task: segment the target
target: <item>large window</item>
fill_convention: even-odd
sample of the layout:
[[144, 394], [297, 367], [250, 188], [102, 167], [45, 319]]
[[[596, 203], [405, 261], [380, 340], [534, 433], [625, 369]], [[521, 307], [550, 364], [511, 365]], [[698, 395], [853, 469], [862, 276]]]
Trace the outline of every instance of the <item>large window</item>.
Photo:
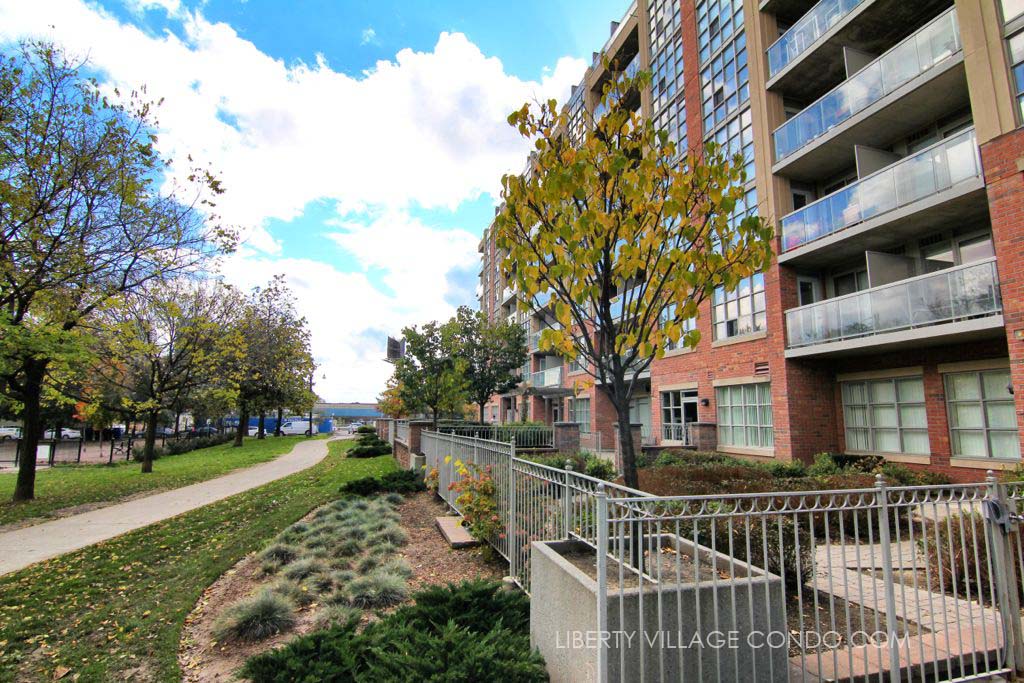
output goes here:
[[578, 424], [581, 433], [588, 433], [591, 431], [590, 408], [590, 398], [575, 398], [569, 400], [570, 421]]
[[1000, 0], [1002, 11], [1004, 21], [1008, 22], [1016, 18], [1024, 13], [1024, 0]]
[[713, 302], [713, 318], [715, 329], [715, 339], [718, 340], [750, 334], [764, 330], [766, 326], [766, 306], [763, 274], [757, 274], [751, 277], [743, 279], [734, 291], [726, 291], [724, 287], [720, 287], [715, 290]]
[[687, 144], [686, 113], [685, 107], [682, 34], [680, 30], [680, 5], [678, 0], [650, 0], [649, 4], [652, 83], [651, 87], [653, 116], [657, 128], [668, 132], [669, 138], [676, 143], [678, 152], [685, 153]]
[[718, 441], [719, 445], [769, 448], [774, 446], [772, 419], [770, 382], [740, 385], [716, 388], [716, 393], [718, 424]]
[[920, 377], [901, 378], [842, 382], [842, 393], [847, 450], [858, 451], [928, 455], [930, 451], [923, 381]]
[[996, 369], [977, 372], [954, 373], [945, 375], [945, 388], [951, 435], [951, 449], [954, 456], [1020, 459], [1020, 449], [1014, 401], [1010, 392], [1011, 380], [1009, 369]]
[[1017, 101], [1019, 121], [1024, 123], [1024, 30], [1010, 37], [1008, 41], [1011, 65], [1014, 91]]

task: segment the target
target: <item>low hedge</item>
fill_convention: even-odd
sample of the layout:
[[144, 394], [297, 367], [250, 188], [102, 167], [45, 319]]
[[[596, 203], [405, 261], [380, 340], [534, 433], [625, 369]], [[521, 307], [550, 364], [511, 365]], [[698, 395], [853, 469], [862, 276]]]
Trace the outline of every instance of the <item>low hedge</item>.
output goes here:
[[500, 583], [481, 581], [470, 581], [455, 585], [429, 588], [413, 595], [414, 604], [404, 606], [359, 630], [359, 620], [353, 619], [342, 625], [301, 637], [281, 648], [249, 658], [240, 675], [257, 683], [333, 681], [443, 681], [455, 683], [495, 680], [518, 682], [548, 681], [543, 659], [531, 649], [529, 639], [529, 601], [524, 594], [502, 590]]
[[368, 496], [380, 493], [387, 493], [391, 492], [405, 494], [425, 491], [426, 487], [421, 476], [415, 472], [408, 470], [399, 470], [390, 472], [382, 476], [365, 477], [344, 484], [340, 489], [340, 493], [355, 495]]
[[[208, 436], [179, 439], [167, 441], [163, 447], [154, 447], [153, 460], [166, 456], [178, 455], [201, 449], [220, 445], [233, 440], [234, 436], [230, 434], [217, 434]], [[133, 459], [140, 462], [143, 457], [144, 439], [136, 439], [133, 443], [132, 449]]]
[[357, 444], [347, 452], [347, 457], [354, 458], [368, 458], [391, 454], [393, 449], [390, 444], [379, 437], [374, 429], [365, 426], [359, 428], [356, 432], [358, 435]]

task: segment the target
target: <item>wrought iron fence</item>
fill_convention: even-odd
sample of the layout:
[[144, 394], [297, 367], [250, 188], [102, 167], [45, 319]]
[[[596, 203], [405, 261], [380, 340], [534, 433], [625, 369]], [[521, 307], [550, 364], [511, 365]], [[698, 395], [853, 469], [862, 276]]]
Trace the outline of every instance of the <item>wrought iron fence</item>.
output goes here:
[[[1018, 501], [1024, 500], [1024, 483], [1000, 484], [991, 473], [986, 483], [892, 488], [879, 475], [873, 488], [706, 496], [656, 497], [574, 472], [518, 459], [513, 444], [442, 433], [423, 432], [427, 468], [437, 470], [438, 494], [457, 511], [460, 502], [449, 486], [477, 466], [493, 477], [501, 531], [490, 542], [510, 562], [510, 573], [525, 590], [531, 590], [531, 556], [538, 542], [565, 541], [580, 554], [575, 567], [590, 575], [582, 593], [593, 599], [591, 626], [599, 636], [583, 655], [598, 680], [790, 681], [839, 680], [874, 681], [949, 681], [1009, 674], [1024, 667], [1020, 598], [1024, 597], [1024, 550], [1019, 531]], [[564, 611], [574, 618], [589, 612], [577, 604]]]
[[506, 443], [513, 442], [518, 449], [554, 448], [554, 427], [546, 425], [506, 425], [490, 424], [488, 425], [447, 425], [439, 427], [439, 431], [456, 435], [473, 437]]

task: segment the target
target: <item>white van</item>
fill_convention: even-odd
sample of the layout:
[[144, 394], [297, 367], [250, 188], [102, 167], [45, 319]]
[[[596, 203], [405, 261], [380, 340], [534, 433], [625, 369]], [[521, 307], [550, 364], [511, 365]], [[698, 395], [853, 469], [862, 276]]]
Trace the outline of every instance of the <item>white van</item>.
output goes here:
[[281, 433], [284, 435], [311, 435], [310, 423], [309, 420], [290, 420], [285, 422], [281, 426]]

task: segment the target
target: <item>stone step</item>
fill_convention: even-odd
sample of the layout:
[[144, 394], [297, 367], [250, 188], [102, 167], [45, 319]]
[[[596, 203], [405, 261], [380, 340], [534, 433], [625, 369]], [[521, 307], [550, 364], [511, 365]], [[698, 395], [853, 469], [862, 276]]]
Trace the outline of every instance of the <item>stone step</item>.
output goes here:
[[446, 515], [435, 518], [435, 524], [452, 549], [459, 549], [477, 546], [481, 543], [474, 538], [462, 524], [463, 519], [459, 516]]

